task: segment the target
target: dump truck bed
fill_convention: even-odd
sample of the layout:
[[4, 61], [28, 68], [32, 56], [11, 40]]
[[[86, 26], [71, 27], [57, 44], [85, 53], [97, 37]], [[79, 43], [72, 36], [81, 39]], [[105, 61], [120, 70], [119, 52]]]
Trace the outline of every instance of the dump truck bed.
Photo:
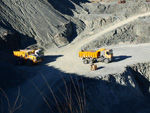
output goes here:
[[84, 58], [98, 58], [100, 56], [100, 52], [106, 50], [105, 48], [102, 48], [98, 50], [84, 50], [79, 52], [79, 57]]
[[82, 51], [79, 52], [79, 57], [85, 58], [89, 57], [90, 58], [97, 58], [98, 57], [98, 53], [96, 52], [86, 51], [88, 52]]
[[14, 56], [20, 57], [20, 56], [24, 57], [25, 56], [25, 52], [21, 51], [13, 51]]
[[14, 56], [20, 57], [20, 56], [24, 57], [25, 55], [25, 53], [32, 52], [34, 51], [32, 50], [19, 50], [17, 51], [13, 51]]

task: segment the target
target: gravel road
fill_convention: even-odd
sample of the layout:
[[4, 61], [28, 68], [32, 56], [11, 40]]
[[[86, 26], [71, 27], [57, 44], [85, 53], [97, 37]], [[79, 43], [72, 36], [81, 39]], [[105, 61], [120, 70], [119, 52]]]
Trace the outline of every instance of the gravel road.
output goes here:
[[[47, 52], [48, 55], [54, 54], [52, 55], [64, 55], [55, 61], [48, 64], [50, 66], [52, 66], [64, 72], [71, 73], [75, 73], [81, 75], [89, 76], [90, 77], [102, 75], [115, 73], [119, 73], [123, 71], [123, 68], [127, 65], [133, 64], [139, 62], [145, 62], [150, 60], [148, 48], [149, 48], [149, 44], [130, 45], [125, 45], [120, 47], [120, 45], [112, 47], [107, 47], [105, 48], [110, 48], [114, 50], [114, 55], [115, 60], [112, 63], [108, 64], [98, 63], [98, 70], [95, 72], [91, 72], [90, 70], [90, 66], [82, 63], [81, 59], [78, 58], [78, 53], [81, 49], [81, 47], [90, 42], [107, 33], [108, 33], [113, 30], [124, 25], [133, 21], [141, 17], [149, 16], [150, 14], [150, 12], [149, 12], [134, 16], [116, 24], [94, 35], [83, 39], [76, 42], [74, 42], [66, 47], [63, 48], [59, 51], [61, 52]], [[80, 35], [79, 37], [76, 38], [80, 38]], [[115, 67], [118, 66], [118, 68]]]
[[78, 53], [73, 53], [75, 52], [69, 53], [67, 53], [63, 56], [59, 58], [55, 61], [47, 64], [50, 66], [52, 66], [64, 72], [69, 73], [75, 73], [79, 75], [84, 75], [90, 77], [102, 76], [108, 74], [121, 73], [127, 65], [135, 64], [138, 63], [142, 62], [146, 62], [150, 61], [150, 44], [139, 44], [137, 45], [124, 45], [110, 46], [105, 48], [108, 49], [113, 49], [114, 54], [114, 58], [112, 62], [108, 64], [107, 64], [100, 62], [96, 63], [97, 67], [98, 65], [98, 70], [92, 72], [90, 69], [90, 64], [83, 64], [82, 59], [78, 57]]

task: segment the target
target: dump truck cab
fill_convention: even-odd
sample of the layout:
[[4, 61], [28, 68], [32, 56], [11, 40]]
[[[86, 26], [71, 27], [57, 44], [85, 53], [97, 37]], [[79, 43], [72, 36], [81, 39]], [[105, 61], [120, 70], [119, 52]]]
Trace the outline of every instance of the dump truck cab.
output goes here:
[[33, 51], [27, 51], [29, 52], [25, 52], [25, 54], [24, 59], [29, 60], [29, 59], [32, 60], [33, 63], [36, 63], [41, 62], [41, 57], [39, 55], [35, 54], [33, 54]]
[[106, 50], [105, 53], [105, 57], [108, 58], [112, 58], [113, 56], [113, 52], [111, 48], [110, 50]]
[[113, 50], [111, 49], [107, 50], [105, 50], [105, 57], [104, 62], [107, 63], [111, 61], [112, 61], [113, 54]]
[[44, 57], [44, 51], [41, 49], [35, 49], [34, 51], [34, 55], [35, 54], [40, 57]]

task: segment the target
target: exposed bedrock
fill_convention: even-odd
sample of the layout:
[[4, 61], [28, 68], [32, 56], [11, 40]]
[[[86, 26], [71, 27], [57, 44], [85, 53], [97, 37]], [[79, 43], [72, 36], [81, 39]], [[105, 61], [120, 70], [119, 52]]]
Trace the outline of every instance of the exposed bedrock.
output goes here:
[[[147, 63], [139, 63], [135, 64], [125, 67], [125, 68], [124, 72], [102, 76], [100, 75], [96, 78], [88, 78], [75, 75], [74, 74], [69, 76], [64, 73], [62, 73], [63, 79], [62, 77], [58, 78], [55, 82], [51, 83], [51, 87], [53, 91], [53, 93], [46, 93], [48, 97], [50, 97], [51, 103], [49, 100], [49, 104], [50, 104], [52, 108], [52, 111], [59, 112], [59, 110], [65, 112], [65, 110], [70, 111], [69, 105], [73, 106], [72, 107], [71, 110], [75, 111], [74, 110], [78, 111], [82, 110], [87, 112], [85, 113], [92, 113], [90, 112], [99, 113], [113, 113], [111, 112], [120, 113], [141, 113], [139, 112], [149, 113], [150, 111], [150, 102], [148, 101], [150, 98], [150, 90], [149, 92], [150, 84], [150, 64], [149, 62]], [[42, 103], [43, 109], [42, 107], [41, 112], [47, 112], [50, 110], [45, 102]], [[58, 101], [57, 106], [61, 107], [59, 109], [52, 103]], [[54, 95], [58, 98], [55, 100], [53, 96]], [[71, 98], [71, 103], [68, 104], [67, 101], [70, 101]], [[65, 105], [65, 109], [62, 107], [60, 106]], [[82, 105], [82, 108], [80, 109], [80, 105]], [[41, 106], [41, 103], [38, 105]]]
[[87, 108], [89, 109], [89, 113], [92, 112], [99, 112], [99, 113], [103, 112], [107, 113], [116, 112], [121, 112], [125, 113], [127, 112], [131, 113], [133, 112], [137, 113], [142, 112], [147, 113], [150, 111], [149, 106], [150, 106], [150, 102], [148, 101], [150, 98], [150, 64], [149, 62], [147, 63], [140, 63], [129, 66], [126, 67], [124, 72], [123, 73], [111, 75], [101, 76], [100, 79], [96, 80], [92, 79], [86, 81], [86, 78], [84, 81], [86, 94]]
[[1, 11], [0, 13], [0, 17], [3, 22], [4, 20], [6, 25], [10, 30], [14, 30], [26, 36], [33, 38], [37, 41], [37, 45], [41, 46], [44, 48], [48, 48], [52, 46], [56, 46], [58, 47], [63, 46], [67, 44], [73, 40], [73, 38], [83, 31], [84, 27], [84, 23], [79, 20], [72, 17], [66, 15], [66, 17], [53, 8], [53, 7], [50, 3], [45, 0], [34, 0], [30, 1], [30, 0], [25, 1], [15, 0], [3, 0], [1, 1], [0, 2], [0, 7]]
[[149, 43], [150, 41], [150, 32], [149, 34], [150, 26], [150, 22], [146, 20], [150, 20], [150, 18], [148, 17], [142, 17], [144, 18], [140, 18], [134, 22], [132, 22], [116, 29], [117, 30], [114, 30], [100, 37], [99, 37], [95, 40], [83, 46], [82, 49], [88, 49], [99, 48], [103, 46], [106, 46], [120, 44], [132, 44]]

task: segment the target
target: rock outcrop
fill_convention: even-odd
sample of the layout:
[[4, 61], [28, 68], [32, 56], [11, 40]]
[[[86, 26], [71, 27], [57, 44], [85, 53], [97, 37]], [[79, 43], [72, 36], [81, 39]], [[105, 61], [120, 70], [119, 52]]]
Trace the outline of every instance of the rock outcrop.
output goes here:
[[109, 33], [97, 38], [97, 39], [85, 45], [82, 49], [88, 49], [99, 48], [103, 46], [107, 46], [119, 44], [132, 44], [149, 43], [150, 41], [150, 36], [149, 32], [150, 28], [149, 29], [150, 25], [150, 24], [148, 20], [149, 20], [149, 17], [144, 17], [140, 18], [134, 22], [132, 22], [128, 24], [118, 28], [117, 29], [110, 32]]

